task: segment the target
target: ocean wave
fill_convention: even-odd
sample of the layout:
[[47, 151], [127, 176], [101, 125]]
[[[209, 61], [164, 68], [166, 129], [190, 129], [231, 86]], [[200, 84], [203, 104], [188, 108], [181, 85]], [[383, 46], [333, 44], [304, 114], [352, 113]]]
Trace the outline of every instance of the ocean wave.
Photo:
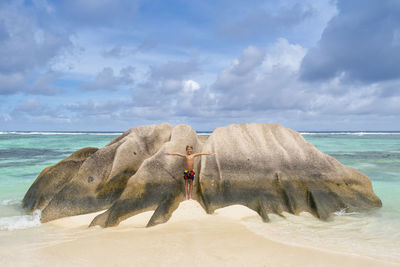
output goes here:
[[5, 206], [12, 205], [21, 204], [21, 200], [13, 199], [8, 199], [0, 201], [0, 206]]
[[[102, 136], [115, 135], [120, 135], [124, 133], [122, 132], [44, 132], [36, 131], [28, 132], [8, 131], [0, 131], [0, 135], [5, 135], [9, 134], [16, 135], [98, 135]], [[208, 136], [213, 132], [205, 131], [200, 131], [196, 134], [203, 136]]]
[[14, 230], [25, 229], [40, 226], [41, 224], [40, 220], [41, 216], [41, 210], [35, 210], [32, 215], [24, 215], [18, 216], [4, 217], [0, 218], [0, 230]]
[[358, 212], [347, 212], [347, 209], [349, 208], [344, 208], [340, 210], [335, 212], [334, 213], [335, 216], [345, 216], [354, 215], [361, 214]]
[[208, 136], [212, 133], [210, 132], [197, 132], [197, 135], [202, 136]]
[[[58, 132], [32, 131], [33, 132], [25, 131], [0, 131], [0, 135], [12, 134], [19, 135], [120, 135], [124, 133], [122, 132], [67, 132], [61, 132], [63, 131]], [[400, 132], [395, 131], [393, 132], [387, 131], [389, 132], [365, 132], [361, 131], [357, 132], [351, 132], [347, 131], [339, 132], [301, 132], [300, 130], [300, 134], [305, 135], [355, 135], [359, 136], [366, 135], [400, 135]], [[205, 131], [198, 131], [197, 134], [207, 136], [213, 132]]]
[[0, 134], [6, 135], [5, 134], [24, 135], [101, 135], [105, 136], [110, 135], [120, 135], [124, 132], [38, 132], [22, 132], [10, 131], [4, 132], [0, 132]]
[[369, 135], [400, 135], [400, 132], [300, 132], [300, 134], [305, 135], [354, 135], [358, 136]]

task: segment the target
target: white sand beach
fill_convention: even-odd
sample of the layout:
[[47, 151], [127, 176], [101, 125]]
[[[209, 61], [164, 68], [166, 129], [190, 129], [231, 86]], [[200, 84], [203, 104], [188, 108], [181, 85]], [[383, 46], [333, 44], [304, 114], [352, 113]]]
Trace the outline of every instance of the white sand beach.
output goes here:
[[146, 212], [130, 218], [122, 222], [119, 226], [105, 229], [98, 227], [91, 228], [87, 227], [90, 222], [98, 213], [69, 217], [50, 222], [40, 227], [40, 230], [22, 232], [20, 238], [14, 236], [12, 240], [6, 240], [0, 243], [0, 266], [400, 266], [400, 263], [383, 261], [366, 256], [352, 255], [302, 246], [289, 245], [267, 239], [248, 230], [241, 222], [245, 218], [258, 216], [255, 212], [243, 206], [236, 205], [217, 210], [213, 215], [208, 215], [195, 200], [183, 201], [167, 223], [149, 228], [144, 227], [153, 212]]

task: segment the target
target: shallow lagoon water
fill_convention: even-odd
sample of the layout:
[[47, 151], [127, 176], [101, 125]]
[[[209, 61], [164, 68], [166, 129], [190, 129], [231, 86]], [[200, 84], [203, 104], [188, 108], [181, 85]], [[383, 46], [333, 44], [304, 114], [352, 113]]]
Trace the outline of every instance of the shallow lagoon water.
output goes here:
[[332, 219], [327, 222], [318, 220], [306, 213], [296, 216], [289, 214], [285, 214], [285, 219], [271, 214], [271, 222], [267, 224], [261, 224], [252, 218], [243, 223], [250, 229], [256, 233], [278, 241], [290, 244], [300, 244], [316, 248], [358, 255], [368, 255], [374, 258], [390, 260], [400, 262], [400, 206], [400, 133], [320, 133], [302, 134], [305, 139], [316, 146], [320, 150], [334, 157], [342, 163], [355, 169], [369, 176], [372, 182], [375, 193], [379, 196], [383, 204], [382, 208], [365, 213], [348, 213], [339, 210]]
[[[381, 198], [383, 205], [382, 209], [360, 214], [356, 213], [350, 214], [340, 211], [328, 222], [323, 222], [318, 220], [306, 213], [296, 216], [289, 214], [285, 214], [286, 219], [271, 214], [271, 222], [266, 224], [261, 222], [258, 217], [251, 217], [242, 222], [248, 229], [258, 234], [277, 241], [292, 244], [297, 244], [359, 255], [368, 255], [372, 257], [400, 261], [400, 206], [400, 133], [386, 133], [382, 132], [370, 133], [336, 133], [303, 133], [304, 138], [322, 151], [334, 157], [344, 164], [354, 168], [370, 177], [375, 193]], [[120, 133], [60, 133], [0, 132], [0, 243], [5, 242], [14, 236], [22, 237], [45, 233], [47, 228], [40, 224], [40, 213], [36, 212], [32, 215], [26, 215], [21, 208], [21, 200], [29, 187], [44, 168], [61, 160], [80, 148], [91, 146], [96, 147], [102, 147], [108, 143]], [[205, 136], [209, 133], [199, 133]]]

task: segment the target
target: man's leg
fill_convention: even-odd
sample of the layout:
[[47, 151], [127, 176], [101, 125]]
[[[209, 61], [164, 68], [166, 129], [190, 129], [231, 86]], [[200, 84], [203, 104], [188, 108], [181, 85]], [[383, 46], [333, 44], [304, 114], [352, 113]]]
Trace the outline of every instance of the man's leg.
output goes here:
[[185, 179], [185, 200], [189, 199], [188, 198], [188, 191], [187, 193], [188, 189], [188, 181], [189, 180]]
[[192, 199], [192, 194], [193, 184], [193, 180], [190, 180], [189, 184], [190, 188], [189, 193], [190, 191], [189, 198]]

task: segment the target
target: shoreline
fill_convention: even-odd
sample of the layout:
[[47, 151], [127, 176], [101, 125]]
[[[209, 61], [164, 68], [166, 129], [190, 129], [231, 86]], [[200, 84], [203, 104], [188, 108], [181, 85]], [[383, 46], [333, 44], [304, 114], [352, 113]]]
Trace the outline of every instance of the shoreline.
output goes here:
[[400, 266], [400, 263], [385, 261], [361, 255], [351, 255], [324, 249], [283, 243], [252, 232], [240, 221], [244, 218], [259, 216], [255, 212], [243, 206], [236, 205], [217, 210], [214, 215], [208, 215], [195, 200], [183, 201], [167, 223], [147, 228], [145, 226], [153, 211], [141, 213], [124, 221], [117, 227], [105, 228], [96, 227], [88, 228], [91, 219], [101, 212], [63, 218], [42, 225], [43, 229], [47, 235], [43, 236], [43, 240], [34, 240], [30, 243], [21, 244], [17, 242], [10, 242], [6, 251], [2, 248], [0, 264], [24, 266], [50, 265], [65, 266], [123, 266], [127, 265], [148, 266], [324, 266]]

